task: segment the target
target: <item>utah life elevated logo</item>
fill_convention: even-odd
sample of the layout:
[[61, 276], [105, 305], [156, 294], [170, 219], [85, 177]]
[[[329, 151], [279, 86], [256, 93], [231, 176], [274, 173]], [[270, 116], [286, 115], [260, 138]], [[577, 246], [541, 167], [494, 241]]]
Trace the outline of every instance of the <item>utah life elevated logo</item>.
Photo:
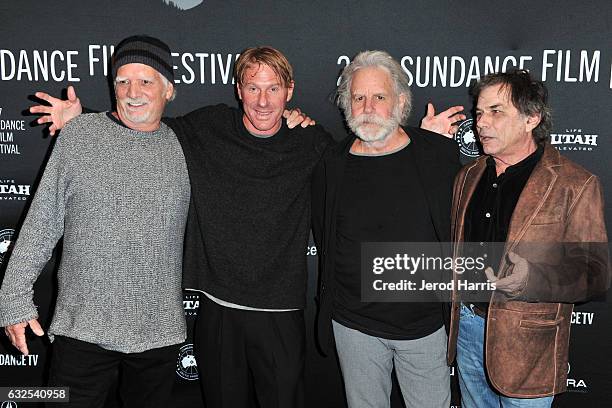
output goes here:
[[5, 257], [8, 253], [13, 243], [13, 236], [15, 231], [12, 229], [4, 229], [0, 231], [0, 265], [2, 265]]
[[184, 293], [183, 298], [183, 304], [185, 316], [195, 316], [198, 314], [199, 306], [199, 298], [200, 300], [199, 294], [193, 293]]
[[0, 201], [23, 201], [27, 200], [30, 195], [30, 185], [24, 184], [19, 184], [14, 181], [16, 180], [8, 179], [0, 179]]
[[458, 144], [460, 149], [461, 154], [468, 157], [473, 158], [480, 156], [480, 153], [478, 145], [477, 138], [473, 130], [473, 119], [467, 119], [460, 124], [456, 133], [454, 137]]
[[598, 145], [597, 143], [598, 135], [583, 131], [581, 128], [566, 128], [563, 132], [550, 134], [550, 139], [551, 145], [560, 151], [593, 151]]

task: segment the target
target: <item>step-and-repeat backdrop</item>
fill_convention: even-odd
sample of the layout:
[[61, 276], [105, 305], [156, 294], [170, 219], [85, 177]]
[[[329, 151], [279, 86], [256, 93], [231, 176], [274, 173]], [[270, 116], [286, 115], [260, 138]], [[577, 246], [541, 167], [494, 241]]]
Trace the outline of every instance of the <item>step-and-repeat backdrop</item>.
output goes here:
[[[550, 141], [564, 154], [600, 176], [607, 194], [606, 217], [612, 220], [612, 190], [610, 121], [612, 96], [611, 2], [602, 0], [588, 2], [568, 1], [509, 2], [471, 1], [309, 1], [143, 0], [121, 1], [64, 0], [60, 2], [25, 0], [0, 2], [0, 264], [5, 266], [14, 240], [53, 142], [43, 127], [33, 125], [34, 118], [25, 111], [38, 89], [59, 96], [72, 84], [86, 106], [102, 111], [111, 105], [106, 66], [114, 46], [121, 38], [141, 33], [159, 37], [171, 45], [178, 97], [166, 110], [169, 116], [185, 113], [200, 106], [222, 102], [236, 106], [232, 74], [234, 61], [244, 47], [268, 44], [283, 51], [295, 67], [296, 85], [292, 106], [299, 106], [340, 139], [345, 135], [341, 114], [331, 101], [340, 71], [360, 49], [385, 49], [400, 61], [412, 84], [415, 110], [410, 124], [418, 124], [430, 100], [439, 108], [461, 103], [469, 109], [468, 85], [486, 73], [518, 67], [527, 69], [548, 85], [555, 117]], [[612, 400], [612, 313], [609, 303], [594, 303], [577, 306], [572, 318], [572, 335], [567, 394], [556, 397], [554, 407], [606, 407]], [[308, 328], [307, 385], [308, 407], [344, 407], [342, 382], [335, 356], [321, 358], [313, 341], [314, 303], [311, 299], [306, 312]], [[46, 339], [30, 338], [30, 356], [21, 356], [0, 334], [0, 386], [44, 385], [49, 361], [49, 344]], [[207, 365], [194, 359], [190, 336], [177, 358], [173, 407], [202, 406], [197, 376]], [[35, 297], [43, 323], [47, 324], [53, 312], [55, 259], [61, 255], [60, 248], [35, 285]], [[465, 163], [478, 155], [469, 122], [456, 135]], [[184, 293], [184, 312], [191, 329], [198, 310], [198, 293]], [[317, 249], [311, 245], [303, 251], [310, 265], [309, 300], [314, 296]], [[453, 406], [459, 406], [454, 368], [448, 369], [455, 388]], [[107, 407], [119, 406], [114, 392], [110, 392]], [[14, 408], [29, 405], [21, 402], [1, 405]], [[394, 390], [393, 407], [402, 406]], [[113, 250], [113, 237], [108, 238], [108, 247], [100, 250]]]

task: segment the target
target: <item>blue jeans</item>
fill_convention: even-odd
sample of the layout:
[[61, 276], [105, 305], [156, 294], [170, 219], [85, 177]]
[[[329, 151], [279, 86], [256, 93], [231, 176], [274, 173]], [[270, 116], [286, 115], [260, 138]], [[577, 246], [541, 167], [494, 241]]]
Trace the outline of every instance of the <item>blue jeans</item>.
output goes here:
[[550, 408], [554, 397], [528, 398], [512, 398], [501, 395], [492, 388], [487, 379], [484, 364], [484, 346], [485, 320], [473, 312], [470, 307], [462, 304], [460, 311], [459, 333], [457, 343], [457, 360], [459, 381], [461, 393], [461, 408], [507, 408], [511, 407], [526, 408]]

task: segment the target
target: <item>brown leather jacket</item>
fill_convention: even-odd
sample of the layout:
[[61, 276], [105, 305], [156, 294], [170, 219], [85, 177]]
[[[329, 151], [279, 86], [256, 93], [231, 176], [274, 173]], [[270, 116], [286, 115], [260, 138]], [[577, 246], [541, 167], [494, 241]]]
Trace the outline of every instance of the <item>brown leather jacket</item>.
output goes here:
[[[610, 284], [610, 273], [602, 191], [598, 178], [576, 164], [561, 156], [557, 150], [547, 144], [540, 162], [536, 166], [522, 192], [511, 219], [505, 252], [513, 251], [529, 261], [529, 275], [524, 289], [515, 296], [509, 297], [498, 292], [493, 292], [486, 323], [485, 346], [485, 359], [488, 375], [492, 385], [502, 394], [512, 397], [537, 397], [553, 395], [565, 391], [566, 385], [570, 326], [573, 303], [586, 300], [606, 292]], [[486, 157], [482, 157], [461, 169], [455, 180], [451, 225], [453, 241], [458, 244], [463, 238], [465, 213], [472, 194], [486, 167]], [[449, 365], [454, 361], [457, 342], [460, 299], [453, 293], [448, 353]], [[497, 277], [508, 276], [512, 269], [503, 256]], [[460, 246], [455, 244], [455, 256], [459, 256]]]

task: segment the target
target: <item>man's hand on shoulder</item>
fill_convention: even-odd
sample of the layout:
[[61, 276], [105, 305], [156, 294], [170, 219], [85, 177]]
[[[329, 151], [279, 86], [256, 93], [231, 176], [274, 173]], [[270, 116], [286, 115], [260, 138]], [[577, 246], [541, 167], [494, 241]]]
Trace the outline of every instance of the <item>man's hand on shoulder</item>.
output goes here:
[[295, 108], [291, 110], [285, 109], [283, 116], [287, 121], [287, 128], [292, 129], [299, 125], [303, 128], [310, 126], [314, 126], [316, 123], [316, 121], [312, 119], [305, 114], [301, 112], [300, 108]]
[[21, 352], [25, 355], [29, 355], [29, 351], [27, 345], [25, 333], [26, 328], [29, 326], [33, 333], [40, 337], [44, 335], [44, 332], [37, 319], [28, 320], [28, 321], [6, 326], [5, 328], [5, 332], [12, 344]]
[[65, 125], [69, 121], [82, 113], [82, 107], [79, 99], [76, 95], [74, 88], [70, 85], [67, 90], [68, 99], [64, 100], [53, 97], [43, 92], [36, 92], [34, 96], [49, 103], [49, 105], [36, 105], [29, 108], [30, 113], [43, 114], [37, 121], [38, 124], [51, 123], [49, 130], [50, 135], [54, 135], [56, 131], [61, 130]]
[[463, 109], [463, 106], [454, 106], [436, 115], [435, 113], [435, 109], [432, 103], [428, 103], [426, 116], [421, 121], [421, 128], [427, 130], [443, 135], [451, 139], [458, 129], [458, 122], [466, 119], [466, 115], [462, 113]]

